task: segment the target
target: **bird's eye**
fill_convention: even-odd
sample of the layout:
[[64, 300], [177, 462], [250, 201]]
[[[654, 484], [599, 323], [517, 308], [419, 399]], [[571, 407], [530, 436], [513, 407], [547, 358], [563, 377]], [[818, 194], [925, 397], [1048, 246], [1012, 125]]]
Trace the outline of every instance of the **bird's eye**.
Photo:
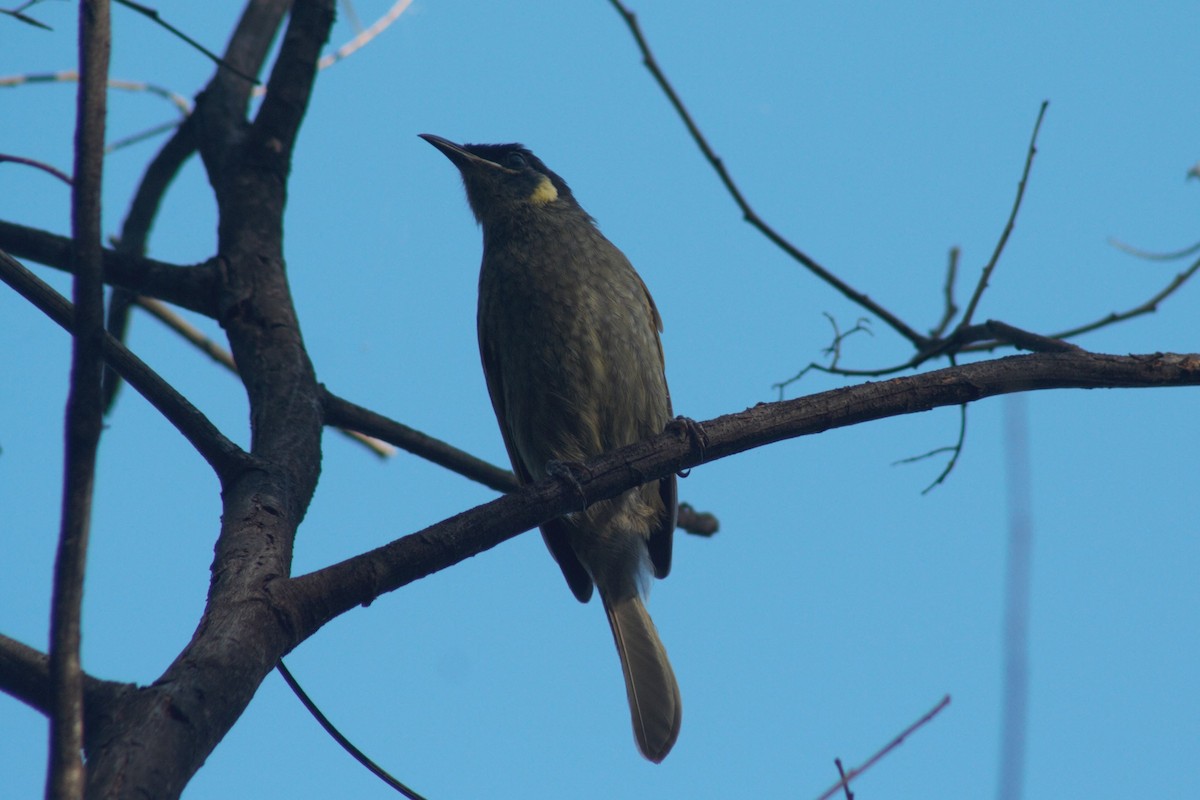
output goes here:
[[505, 166], [515, 170], [519, 170], [524, 169], [527, 165], [526, 159], [524, 157], [520, 152], [514, 151], [508, 154], [505, 158]]

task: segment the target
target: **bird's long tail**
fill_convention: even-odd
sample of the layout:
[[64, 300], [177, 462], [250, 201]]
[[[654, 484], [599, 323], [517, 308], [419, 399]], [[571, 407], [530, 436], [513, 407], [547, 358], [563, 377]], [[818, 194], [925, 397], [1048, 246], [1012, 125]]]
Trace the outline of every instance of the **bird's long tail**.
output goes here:
[[622, 665], [635, 736], [639, 749], [646, 758], [658, 764], [664, 759], [674, 744], [680, 731], [682, 707], [680, 693], [669, 660], [651, 619], [637, 593], [614, 601], [601, 595]]

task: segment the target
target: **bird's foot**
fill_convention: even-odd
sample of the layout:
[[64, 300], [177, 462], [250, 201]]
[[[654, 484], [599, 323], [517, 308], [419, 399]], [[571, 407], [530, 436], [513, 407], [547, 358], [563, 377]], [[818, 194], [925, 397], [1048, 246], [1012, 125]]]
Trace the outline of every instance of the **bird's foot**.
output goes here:
[[588, 505], [588, 500], [579, 479], [578, 475], [582, 475], [589, 480], [592, 476], [590, 471], [582, 462], [553, 460], [546, 463], [546, 475], [562, 481], [571, 487], [579, 497], [581, 505], [578, 511], [584, 511]]
[[[693, 419], [685, 416], [678, 416], [666, 425], [666, 430], [674, 431], [689, 439], [698, 453], [699, 461], [703, 462], [705, 458], [705, 451], [709, 444], [709, 439], [701, 424]], [[676, 474], [682, 478], [686, 478], [690, 473], [690, 469], [681, 471]]]

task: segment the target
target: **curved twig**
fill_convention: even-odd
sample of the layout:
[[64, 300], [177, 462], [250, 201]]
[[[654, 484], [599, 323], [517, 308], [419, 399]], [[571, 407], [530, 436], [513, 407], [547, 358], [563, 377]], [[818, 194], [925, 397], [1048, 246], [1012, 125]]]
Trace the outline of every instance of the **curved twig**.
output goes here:
[[961, 329], [971, 324], [971, 320], [1009, 238], [1015, 226], [1015, 221], [1023, 200], [1034, 157], [1037, 151], [1037, 139], [1048, 105], [1048, 101], [1043, 101], [1040, 107], [1027, 151], [1026, 158], [1016, 195], [1008, 218], [991, 257], [984, 269], [958, 326]]
[[610, 0], [630, 30], [642, 54], [644, 63], [664, 92], [704, 156], [714, 168], [723, 184], [742, 212], [745, 220], [796, 261], [847, 298], [880, 318], [920, 350], [928, 344], [928, 339], [865, 294], [854, 289], [786, 239], [754, 212], [720, 159], [713, 150], [659, 66], [645, 39], [635, 15], [619, 0]]

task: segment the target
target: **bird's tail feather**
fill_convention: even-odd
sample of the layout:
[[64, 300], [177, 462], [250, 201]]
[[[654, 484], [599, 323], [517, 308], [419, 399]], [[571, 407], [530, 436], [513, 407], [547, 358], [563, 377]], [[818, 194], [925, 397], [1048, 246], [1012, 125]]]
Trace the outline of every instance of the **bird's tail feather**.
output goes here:
[[646, 758], [658, 764], [664, 759], [676, 741], [681, 725], [681, 697], [669, 660], [652, 621], [641, 600], [636, 594], [613, 601], [601, 594], [621, 661], [635, 736], [639, 749]]

